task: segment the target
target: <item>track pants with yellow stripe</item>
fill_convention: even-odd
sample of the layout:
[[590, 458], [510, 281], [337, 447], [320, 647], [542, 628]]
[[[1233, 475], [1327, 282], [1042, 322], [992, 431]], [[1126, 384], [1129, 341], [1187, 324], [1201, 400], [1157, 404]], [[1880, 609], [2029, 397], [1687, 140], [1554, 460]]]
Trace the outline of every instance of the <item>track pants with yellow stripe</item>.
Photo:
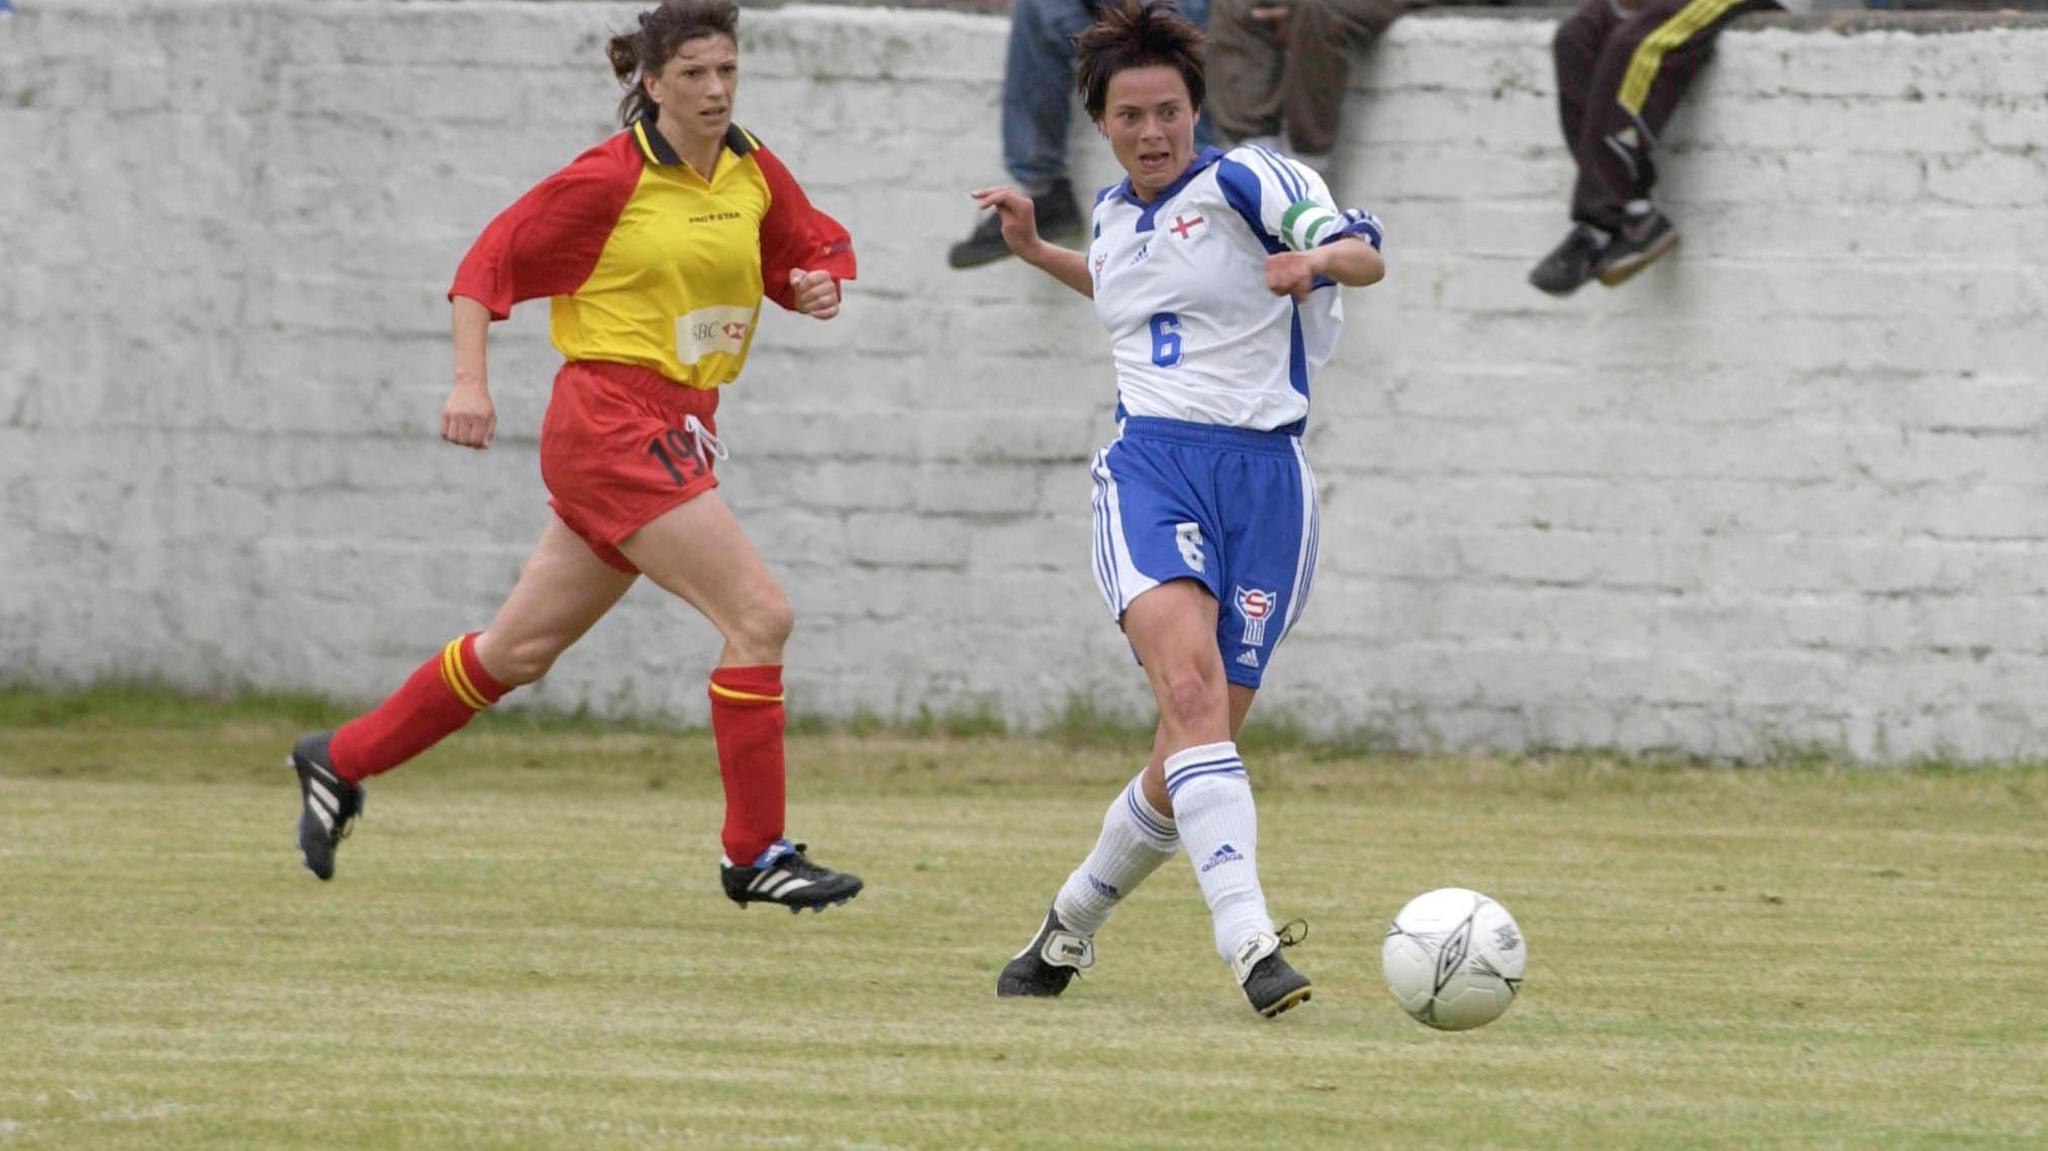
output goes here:
[[1711, 57], [1716, 36], [1729, 21], [1744, 13], [1779, 9], [1774, 0], [1646, 0], [1624, 7], [1615, 0], [1586, 0], [1560, 24], [1553, 45], [1563, 133], [1579, 168], [1572, 204], [1572, 219], [1607, 229], [1619, 227], [1627, 201], [1647, 197], [1656, 177], [1651, 154], [1659, 134], [1700, 67]]

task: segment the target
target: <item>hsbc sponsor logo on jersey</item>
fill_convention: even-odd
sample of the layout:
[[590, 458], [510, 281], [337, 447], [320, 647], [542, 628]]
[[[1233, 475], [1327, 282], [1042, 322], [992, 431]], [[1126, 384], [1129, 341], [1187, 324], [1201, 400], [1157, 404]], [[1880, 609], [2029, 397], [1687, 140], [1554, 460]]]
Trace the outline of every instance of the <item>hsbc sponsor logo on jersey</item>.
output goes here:
[[1244, 621], [1242, 643], [1253, 648], [1264, 645], [1266, 625], [1277, 603], [1277, 593], [1266, 590], [1235, 587], [1233, 599], [1236, 611]]
[[744, 346], [754, 317], [753, 309], [722, 305], [697, 309], [678, 318], [676, 322], [676, 347], [678, 362], [687, 365], [694, 364], [708, 354], [738, 355]]

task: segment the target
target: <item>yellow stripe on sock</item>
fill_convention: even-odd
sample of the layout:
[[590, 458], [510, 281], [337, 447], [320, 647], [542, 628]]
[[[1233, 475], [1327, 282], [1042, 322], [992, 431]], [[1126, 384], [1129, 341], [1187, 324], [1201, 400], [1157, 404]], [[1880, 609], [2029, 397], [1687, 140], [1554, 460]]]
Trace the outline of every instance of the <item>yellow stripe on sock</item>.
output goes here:
[[482, 710], [490, 705], [470, 681], [461, 660], [460, 649], [462, 640], [458, 638], [445, 645], [442, 654], [442, 673], [444, 680], [459, 699], [474, 710]]
[[782, 703], [785, 697], [781, 694], [765, 695], [743, 692], [725, 687], [714, 681], [710, 681], [709, 688], [711, 693], [721, 698], [742, 702]]
[[1643, 39], [1632, 55], [1616, 100], [1632, 114], [1639, 117], [1664, 56], [1735, 5], [1741, 0], [1692, 0]]

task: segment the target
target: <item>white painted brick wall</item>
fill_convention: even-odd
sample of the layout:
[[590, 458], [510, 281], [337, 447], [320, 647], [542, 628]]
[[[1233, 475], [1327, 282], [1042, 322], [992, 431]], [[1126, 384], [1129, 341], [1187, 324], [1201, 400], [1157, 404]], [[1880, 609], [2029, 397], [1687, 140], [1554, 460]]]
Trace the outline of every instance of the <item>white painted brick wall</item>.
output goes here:
[[[1818, 742], [1870, 757], [2048, 755], [2048, 279], [2048, 27], [1937, 34], [1738, 28], [1668, 132], [1662, 192], [1688, 237], [1680, 253], [1624, 289], [1555, 302], [1524, 286], [1526, 269], [1561, 233], [1570, 169], [1555, 136], [1545, 21], [1436, 13], [1403, 21], [1357, 72], [1338, 186], [1389, 223], [1390, 280], [1353, 298], [1344, 349], [1320, 384], [1311, 435], [1328, 525], [1315, 602], [1278, 663], [1262, 706], [1328, 732], [1373, 732], [1412, 747], [1603, 745], [1735, 756]], [[482, 456], [441, 446], [433, 435], [447, 371], [443, 290], [460, 252], [494, 210], [605, 131], [615, 96], [598, 44], [635, 9], [616, 4], [35, 0], [0, 32], [0, 678], [62, 682], [118, 675], [378, 696], [448, 635], [487, 620], [545, 516], [534, 441], [554, 360], [535, 304], [494, 334], [500, 442]], [[733, 455], [724, 485], [801, 612], [789, 673], [800, 710], [838, 715], [991, 707], [1022, 724], [1044, 721], [1076, 694], [1135, 710], [1144, 690], [1087, 574], [1088, 453], [1107, 434], [1112, 385], [1090, 308], [1027, 268], [948, 271], [943, 250], [973, 223], [965, 190], [999, 176], [996, 100], [1005, 22], [955, 13], [797, 7], [746, 13], [742, 113], [856, 234], [864, 271], [842, 319], [826, 326], [774, 314], [723, 416]], [[689, 612], [640, 588], [526, 699], [697, 718], [716, 638]], [[1082, 181], [1113, 175], [1087, 125], [1076, 126]]]

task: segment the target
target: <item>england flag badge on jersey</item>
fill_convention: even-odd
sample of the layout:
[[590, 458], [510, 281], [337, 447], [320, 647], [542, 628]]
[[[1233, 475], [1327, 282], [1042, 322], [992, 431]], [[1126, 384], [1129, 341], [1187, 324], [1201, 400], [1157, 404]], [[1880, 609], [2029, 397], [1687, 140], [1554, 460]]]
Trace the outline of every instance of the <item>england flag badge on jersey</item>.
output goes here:
[[1179, 242], [1185, 242], [1197, 239], [1208, 230], [1208, 222], [1204, 214], [1195, 210], [1187, 210], [1176, 214], [1171, 221], [1165, 223], [1164, 228], [1168, 236]]

